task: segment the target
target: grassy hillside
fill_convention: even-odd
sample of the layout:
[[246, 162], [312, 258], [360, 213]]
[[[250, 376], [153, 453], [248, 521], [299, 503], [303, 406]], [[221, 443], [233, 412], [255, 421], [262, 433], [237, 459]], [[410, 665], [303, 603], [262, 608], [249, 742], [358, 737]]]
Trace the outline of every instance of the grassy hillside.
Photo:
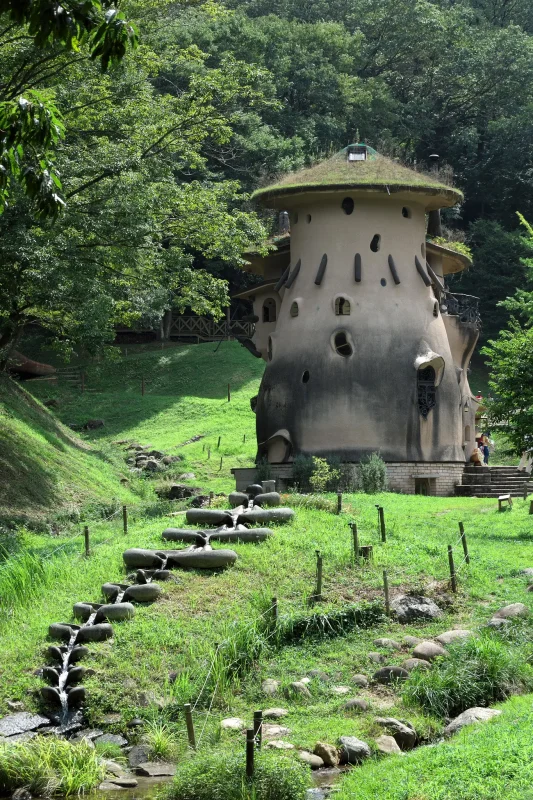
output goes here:
[[[42, 398], [57, 398], [60, 404], [55, 413], [65, 422], [83, 423], [89, 418], [102, 418], [106, 427], [88, 434], [91, 439], [109, 441], [127, 438], [151, 445], [172, 455], [179, 453], [184, 459], [181, 472], [193, 470], [199, 480], [209, 479], [212, 490], [229, 490], [232, 484], [231, 467], [253, 464], [255, 456], [255, 417], [250, 407], [250, 398], [257, 393], [265, 362], [254, 358], [236, 342], [223, 342], [218, 346], [212, 343], [199, 345], [172, 345], [165, 347], [127, 347], [127, 355], [117, 349], [116, 360], [86, 367], [86, 390], [85, 394], [63, 385], [54, 386], [47, 383], [32, 383], [32, 390]], [[182, 445], [194, 436], [203, 437], [198, 442]], [[145, 395], [141, 395], [141, 384], [144, 377]], [[228, 383], [231, 397], [228, 403]], [[217, 449], [219, 435], [222, 443]]]
[[40, 526], [46, 519], [76, 518], [80, 509], [91, 510], [108, 509], [118, 502], [131, 502], [134, 496], [131, 489], [119, 482], [125, 474], [117, 460], [78, 438], [22, 387], [9, 379], [3, 377], [0, 381], [0, 469], [2, 476], [0, 484], [0, 522], [12, 524], [18, 521]]

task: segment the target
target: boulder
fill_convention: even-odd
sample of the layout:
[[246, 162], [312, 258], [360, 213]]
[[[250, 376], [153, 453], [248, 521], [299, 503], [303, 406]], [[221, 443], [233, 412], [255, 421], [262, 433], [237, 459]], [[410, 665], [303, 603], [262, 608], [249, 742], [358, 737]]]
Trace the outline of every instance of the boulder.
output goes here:
[[307, 751], [301, 750], [298, 755], [300, 760], [305, 763], [309, 765], [313, 769], [319, 769], [324, 766], [324, 762], [322, 758], [315, 754], [310, 753]]
[[135, 615], [135, 608], [130, 602], [119, 602], [121, 603], [107, 604], [103, 605], [98, 609], [96, 619], [98, 623], [103, 620], [120, 621], [127, 620], [133, 618]]
[[501, 714], [501, 710], [479, 707], [472, 707], [474, 708], [467, 709], [449, 723], [444, 730], [444, 734], [448, 736], [452, 735], [466, 726], [479, 722], [485, 722]]
[[427, 661], [431, 661], [440, 656], [446, 655], [445, 649], [440, 645], [431, 641], [423, 641], [415, 647], [413, 651], [413, 657]]
[[327, 674], [322, 671], [317, 669], [309, 670], [308, 677], [312, 679], [316, 679], [322, 682], [327, 682], [329, 678]]
[[[195, 480], [196, 478], [195, 473], [191, 472], [188, 472], [184, 473], [179, 476], [179, 480]], [[178, 461], [183, 459], [179, 457], [174, 457], [173, 461], [177, 459]]]
[[353, 684], [361, 688], [367, 688], [369, 684], [368, 680], [365, 675], [359, 674], [355, 674], [352, 679]]
[[25, 710], [24, 709], [24, 703], [20, 701], [7, 701], [6, 705], [10, 711], [16, 712]]
[[95, 743], [116, 745], [120, 747], [126, 746], [129, 742], [124, 737], [116, 734], [106, 733], [99, 736], [94, 739]]
[[138, 782], [135, 778], [126, 775], [122, 775], [111, 778], [111, 783], [123, 789], [134, 788], [138, 786]]
[[290, 729], [284, 726], [273, 724], [263, 723], [262, 728], [264, 738], [276, 738], [281, 736], [285, 736], [290, 734]]
[[286, 695], [289, 697], [296, 695], [305, 698], [311, 698], [311, 694], [306, 684], [302, 681], [296, 681], [291, 683], [290, 683], [286, 691]]
[[355, 737], [351, 736], [342, 736], [339, 738], [340, 750], [340, 763], [347, 764], [357, 764], [365, 759], [370, 757], [371, 753], [369, 745]]
[[516, 603], [505, 606], [494, 614], [492, 618], [501, 619], [512, 619], [518, 617], [526, 617], [529, 613], [529, 609], [524, 604], [520, 603]]
[[167, 528], [162, 533], [162, 538], [167, 541], [175, 541], [193, 544], [200, 546], [206, 545], [206, 536], [202, 531], [198, 531], [187, 529]]
[[390, 650], [401, 650], [401, 645], [393, 639], [387, 638], [378, 638], [373, 641], [374, 646], [385, 649]]
[[434, 638], [443, 646], [451, 644], [451, 643], [469, 638], [472, 634], [472, 631], [467, 630], [456, 629], [458, 630], [451, 630], [443, 633]]
[[406, 647], [413, 648], [423, 640], [419, 638], [414, 636], [412, 636], [408, 635], [403, 638], [403, 643]]
[[104, 793], [106, 793], [114, 790], [119, 791], [124, 788], [114, 783], [110, 781], [112, 780], [107, 780], [98, 785], [98, 790]]
[[132, 548], [127, 550], [123, 554], [123, 559], [126, 566], [134, 568], [154, 568], [156, 569], [165, 567], [165, 556], [157, 551], [137, 548]]
[[51, 638], [57, 639], [68, 642], [75, 631], [79, 631], [79, 627], [80, 626], [66, 623], [52, 623], [48, 629], [48, 633]]
[[511, 623], [511, 619], [499, 618], [493, 618], [488, 621], [487, 626], [493, 628], [498, 629], [502, 629], [508, 627]]
[[112, 601], [116, 598], [120, 591], [125, 590], [129, 585], [125, 584], [105, 583], [101, 587], [101, 591], [105, 598]]
[[55, 687], [49, 686], [41, 687], [40, 692], [41, 696], [46, 703], [52, 706], [61, 706], [61, 700], [59, 690]]
[[330, 744], [318, 741], [312, 753], [321, 759], [326, 766], [331, 767], [336, 767], [339, 763], [339, 754], [337, 748]]
[[73, 607], [73, 614], [75, 618], [86, 622], [95, 611], [97, 611], [101, 604], [95, 604], [83, 602], [77, 602]]
[[271, 740], [266, 742], [265, 746], [271, 748], [281, 750], [291, 750], [296, 748], [292, 743], [287, 742], [283, 740]]
[[237, 559], [237, 555], [234, 551], [227, 549], [221, 549], [215, 550], [208, 547], [202, 548], [193, 548], [183, 550], [167, 551], [167, 556], [169, 565], [192, 569], [220, 569], [232, 565]]
[[143, 465], [144, 470], [153, 472], [157, 471], [161, 468], [159, 462], [152, 458], [149, 458]]
[[404, 723], [394, 718], [383, 718], [379, 717], [375, 719], [375, 723], [386, 729], [387, 733], [394, 737], [395, 741], [402, 750], [410, 750], [415, 746], [417, 739], [416, 731], [411, 727]]
[[33, 714], [29, 712], [20, 712], [6, 716], [0, 720], [0, 736], [5, 737], [10, 737], [32, 731], [36, 731], [46, 726], [50, 726], [50, 721], [48, 717], [38, 714]]
[[408, 676], [409, 673], [403, 668], [395, 666], [386, 666], [376, 671], [373, 676], [373, 680], [378, 683], [387, 684], [399, 680], [405, 680]]
[[77, 686], [67, 690], [68, 694], [67, 700], [69, 708], [79, 707], [86, 699], [86, 690], [84, 686]]
[[344, 710], [347, 711], [364, 712], [368, 710], [368, 703], [364, 700], [360, 698], [352, 698], [346, 702], [344, 706]]
[[76, 643], [89, 642], [97, 642], [105, 640], [112, 637], [113, 633], [112, 626], [108, 623], [99, 623], [88, 627], [80, 628], [76, 637]]
[[375, 742], [378, 752], [383, 755], [394, 755], [401, 754], [401, 750], [396, 741], [392, 736], [386, 735], [382, 735], [376, 739]]
[[245, 511], [238, 515], [238, 523], [244, 524], [249, 523], [264, 523], [268, 522], [285, 523], [291, 521], [295, 514], [292, 509], [280, 507], [276, 508], [263, 508], [255, 506], [250, 510]]
[[134, 768], [143, 763], [147, 762], [149, 758], [151, 750], [150, 746], [147, 744], [139, 744], [132, 747], [128, 754], [128, 763], [130, 768]]
[[259, 484], [252, 484], [247, 486], [245, 491], [248, 496], [254, 498], [258, 495], [263, 493], [263, 487]]
[[368, 659], [372, 662], [378, 664], [386, 663], [386, 657], [382, 654], [375, 652], [369, 652], [367, 655]]
[[66, 683], [67, 686], [72, 686], [80, 682], [85, 674], [89, 671], [82, 666], [75, 666], [70, 668], [67, 676]]
[[77, 645], [71, 650], [68, 661], [69, 666], [76, 663], [89, 654], [89, 649], [83, 645]]
[[174, 776], [176, 771], [176, 765], [160, 762], [142, 762], [135, 767], [136, 773], [142, 775], [150, 777], [159, 777]]
[[264, 680], [261, 685], [262, 692], [267, 696], [271, 696], [276, 695], [278, 691], [280, 686], [280, 681], [273, 679], [268, 678]]
[[405, 624], [419, 620], [428, 620], [441, 618], [443, 614], [442, 610], [430, 599], [421, 595], [416, 595], [401, 595], [393, 599], [390, 604], [391, 609], [395, 614], [400, 623]]
[[430, 664], [428, 660], [417, 658], [409, 658], [404, 661], [401, 666], [408, 672], [411, 672], [415, 669], [430, 669]]

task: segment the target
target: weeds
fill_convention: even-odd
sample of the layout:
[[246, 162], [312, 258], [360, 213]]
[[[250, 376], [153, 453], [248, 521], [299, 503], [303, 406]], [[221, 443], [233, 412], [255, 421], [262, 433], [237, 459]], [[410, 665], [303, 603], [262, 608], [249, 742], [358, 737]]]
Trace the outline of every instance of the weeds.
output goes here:
[[297, 615], [280, 620], [277, 632], [277, 643], [284, 643], [312, 638], [319, 638], [341, 636], [356, 628], [367, 628], [375, 625], [383, 620], [383, 607], [379, 603], [348, 606], [343, 609], [307, 615]]
[[157, 720], [147, 722], [146, 728], [145, 739], [150, 748], [150, 757], [157, 760], [169, 760], [176, 756], [178, 750], [179, 744], [177, 736], [170, 726]]

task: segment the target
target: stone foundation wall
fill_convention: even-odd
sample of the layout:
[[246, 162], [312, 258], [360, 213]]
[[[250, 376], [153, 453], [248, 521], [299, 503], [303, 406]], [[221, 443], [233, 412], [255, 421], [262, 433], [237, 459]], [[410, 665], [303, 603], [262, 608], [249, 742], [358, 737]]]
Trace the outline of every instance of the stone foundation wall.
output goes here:
[[454, 462], [443, 463], [419, 462], [398, 462], [386, 464], [390, 490], [408, 494], [415, 494], [416, 480], [427, 479], [429, 486], [428, 494], [436, 496], [449, 496], [454, 495], [456, 485], [461, 483], [465, 464]]
[[[386, 464], [390, 490], [401, 493], [414, 494], [417, 480], [427, 480], [428, 494], [436, 496], [454, 496], [456, 484], [461, 484], [465, 464], [458, 462], [389, 462]], [[284, 491], [287, 487], [287, 482], [292, 476], [292, 464], [271, 464], [271, 477], [277, 481], [277, 491]], [[235, 477], [237, 490], [241, 491], [245, 489], [247, 485], [255, 481], [256, 469], [252, 468], [236, 468], [231, 470]]]

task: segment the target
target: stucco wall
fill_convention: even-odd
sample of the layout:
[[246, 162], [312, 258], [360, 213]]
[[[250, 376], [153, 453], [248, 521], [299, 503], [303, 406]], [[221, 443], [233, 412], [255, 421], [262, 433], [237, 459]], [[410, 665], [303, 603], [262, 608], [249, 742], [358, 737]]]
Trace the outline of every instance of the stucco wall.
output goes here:
[[[260, 454], [279, 458], [279, 437], [286, 439], [285, 459], [299, 452], [354, 461], [376, 450], [388, 462], [465, 462], [462, 394], [443, 319], [432, 288], [425, 285], [415, 266], [415, 255], [424, 264], [425, 220], [424, 207], [417, 196], [410, 200], [365, 194], [332, 192], [291, 198], [291, 265], [301, 260], [300, 272], [291, 288], [282, 290], [276, 329], [271, 333], [272, 355], [264, 375], [257, 404], [257, 431]], [[444, 369], [435, 406], [424, 420], [418, 409], [416, 359], [429, 350], [441, 357]], [[333, 344], [337, 332], [344, 332], [354, 352], [347, 359], [337, 353]], [[341, 294], [351, 302], [350, 316], [335, 316], [335, 298]], [[329, 260], [320, 286], [314, 283], [323, 254]], [[340, 206], [344, 197], [352, 197], [356, 206], [352, 214], [346, 215]], [[355, 281], [354, 258], [358, 252], [361, 257], [361, 281]], [[372, 252], [370, 245], [375, 234], [381, 235], [379, 252]], [[387, 259], [392, 257], [401, 283], [395, 282]], [[290, 307], [295, 300], [299, 305], [299, 316], [291, 316]], [[405, 206], [410, 211], [407, 219], [401, 212]]]

